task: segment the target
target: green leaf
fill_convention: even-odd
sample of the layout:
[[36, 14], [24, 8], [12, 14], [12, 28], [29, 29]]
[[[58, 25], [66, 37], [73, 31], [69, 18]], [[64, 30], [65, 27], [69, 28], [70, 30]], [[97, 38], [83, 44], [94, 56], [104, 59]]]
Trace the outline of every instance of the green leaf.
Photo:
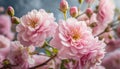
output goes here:
[[53, 53], [57, 54], [58, 53], [58, 49], [54, 48], [53, 49]]
[[61, 69], [66, 69], [68, 68], [65, 68], [64, 63], [62, 61], [60, 68]]
[[45, 49], [45, 54], [50, 57], [51, 56], [52, 56], [51, 50], [50, 52], [49, 50]]
[[66, 66], [63, 66], [68, 63], [69, 63], [69, 59], [66, 59], [62, 60], [62, 62], [60, 68], [61, 69], [68, 69], [64, 67]]

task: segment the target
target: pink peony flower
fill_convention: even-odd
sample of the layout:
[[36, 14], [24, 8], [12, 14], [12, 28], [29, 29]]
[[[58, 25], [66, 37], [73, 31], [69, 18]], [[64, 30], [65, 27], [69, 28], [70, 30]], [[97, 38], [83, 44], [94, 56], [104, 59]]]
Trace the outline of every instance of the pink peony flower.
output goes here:
[[93, 37], [92, 32], [90, 28], [88, 27], [87, 26], [85, 22], [83, 21], [77, 21], [77, 20], [73, 18], [70, 18], [65, 21], [60, 21], [59, 23], [59, 27], [58, 27], [54, 38], [52, 39], [50, 44], [54, 47], [58, 49], [59, 50], [58, 57], [62, 59], [71, 59], [78, 60], [82, 63], [80, 63], [83, 68], [86, 67], [87, 63], [88, 65], [93, 63], [94, 63], [94, 64], [101, 60], [101, 57], [102, 59], [104, 55], [104, 51], [105, 43], [104, 45], [103, 41], [99, 41], [98, 38], [94, 38], [94, 35]]
[[[35, 66], [43, 63], [49, 59], [49, 57], [41, 55], [31, 54], [31, 53], [35, 51], [35, 47], [34, 46], [24, 47], [23, 48], [23, 44], [22, 46], [19, 41], [14, 41], [16, 42], [12, 42], [11, 45], [11, 49], [9, 54], [7, 58], [10, 62], [13, 66], [14, 65], [13, 67], [12, 65], [12, 69], [27, 69]], [[42, 69], [47, 69], [55, 67], [54, 65], [53, 67], [53, 62], [49, 61], [51, 62], [48, 62], [48, 64], [38, 68], [39, 69], [39, 68]], [[41, 61], [38, 61], [39, 60]]]
[[97, 18], [100, 23], [106, 24], [110, 23], [113, 19], [115, 6], [110, 0], [100, 0], [99, 7], [98, 6], [98, 11]]
[[28, 69], [29, 64], [28, 61], [30, 54], [29, 56], [28, 48], [23, 47], [23, 45], [22, 45], [17, 41], [13, 42], [11, 44], [11, 49], [9, 54], [7, 58], [8, 58], [8, 59], [12, 65], [16, 65], [11, 68], [13, 69]]
[[0, 35], [0, 68], [3, 66], [1, 65], [3, 60], [6, 59], [7, 56], [10, 50], [10, 40], [2, 35]]
[[120, 55], [120, 50], [116, 50], [116, 51], [110, 53], [106, 55], [106, 56], [103, 60], [102, 65], [107, 69], [120, 69], [120, 57], [119, 59]]
[[9, 16], [7, 15], [0, 15], [0, 33], [1, 35], [5, 35], [7, 37], [12, 40], [14, 35], [11, 31], [11, 21]]
[[33, 10], [27, 14], [22, 17], [21, 19], [21, 23], [17, 26], [18, 38], [18, 39], [22, 45], [23, 44], [24, 46], [28, 46], [32, 45], [37, 46], [42, 46], [46, 38], [49, 37], [53, 36], [57, 26], [57, 23], [53, 21], [55, 20], [52, 13], [48, 13], [41, 9], [42, 10], [36, 11], [38, 10]]

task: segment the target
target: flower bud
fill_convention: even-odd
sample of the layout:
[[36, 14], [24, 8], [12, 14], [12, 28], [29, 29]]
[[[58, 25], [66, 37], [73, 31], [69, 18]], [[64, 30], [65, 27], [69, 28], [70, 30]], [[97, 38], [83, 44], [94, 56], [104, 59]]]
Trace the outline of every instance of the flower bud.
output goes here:
[[91, 8], [87, 8], [86, 13], [89, 18], [90, 18], [93, 13], [93, 10]]
[[20, 23], [20, 19], [19, 18], [14, 16], [14, 17], [11, 18], [13, 24], [19, 24]]
[[81, 5], [83, 2], [83, 0], [78, 0], [78, 1]]
[[74, 7], [71, 7], [70, 10], [70, 14], [73, 18], [74, 17], [78, 16], [78, 9], [75, 5]]
[[11, 17], [14, 16], [15, 13], [13, 7], [11, 6], [10, 5], [7, 9], [7, 14], [11, 16]]
[[62, 11], [63, 13], [67, 13], [66, 12], [68, 9], [68, 2], [65, 0], [61, 0], [60, 5], [60, 11]]

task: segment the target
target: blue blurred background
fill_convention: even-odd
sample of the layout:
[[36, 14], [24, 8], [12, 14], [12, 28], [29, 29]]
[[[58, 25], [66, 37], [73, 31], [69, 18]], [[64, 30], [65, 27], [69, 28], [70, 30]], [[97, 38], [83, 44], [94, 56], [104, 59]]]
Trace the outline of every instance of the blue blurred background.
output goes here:
[[[0, 0], [0, 6], [4, 6], [6, 8], [9, 6], [13, 6], [15, 10], [15, 15], [19, 17], [20, 17], [25, 14], [29, 11], [31, 11], [33, 9], [45, 9], [46, 11], [53, 12], [55, 17], [56, 17], [57, 21], [59, 17], [60, 18], [64, 17], [60, 14], [58, 13], [60, 13], [59, 8], [59, 6], [60, 0]], [[69, 6], [79, 6], [78, 0], [67, 0], [69, 4]], [[114, 0], [116, 7], [120, 9], [120, 0]], [[83, 4], [81, 9], [83, 10], [85, 9], [82, 9], [86, 7], [85, 3]]]

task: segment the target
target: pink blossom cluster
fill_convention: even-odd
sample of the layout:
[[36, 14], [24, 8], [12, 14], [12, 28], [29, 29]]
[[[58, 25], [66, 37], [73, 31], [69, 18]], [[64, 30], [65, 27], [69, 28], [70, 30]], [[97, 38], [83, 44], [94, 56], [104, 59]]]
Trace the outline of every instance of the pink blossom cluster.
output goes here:
[[11, 30], [11, 23], [10, 16], [6, 15], [0, 15], [0, 34], [5, 36], [11, 40], [13, 39], [14, 35]]
[[56, 28], [57, 26], [57, 24], [54, 20], [56, 19], [54, 18], [52, 13], [45, 13], [47, 12], [42, 9], [38, 11], [36, 10], [34, 10], [30, 12], [28, 12], [28, 14], [23, 16], [20, 20], [21, 20], [21, 21], [20, 25], [19, 23], [16, 29], [18, 33], [18, 39], [22, 45], [23, 44], [25, 46], [35, 45], [36, 46], [42, 46], [46, 38], [49, 37], [53, 36]]
[[77, 20], [73, 18], [70, 18], [65, 21], [63, 21], [63, 20], [59, 22], [59, 26], [56, 31], [55, 36], [51, 42], [50, 44], [54, 47], [58, 49], [59, 50], [58, 57], [61, 59], [68, 59], [66, 58], [73, 59], [79, 61], [78, 64], [79, 62], [79, 67], [82, 69], [88, 68], [95, 64], [99, 63], [103, 57], [104, 55], [104, 49], [105, 45], [103, 41], [99, 41], [97, 37], [95, 39], [94, 36], [92, 34], [92, 30], [88, 27], [87, 26], [85, 22], [83, 21], [77, 21]]
[[[114, 20], [115, 6], [112, 1], [108, 0], [99, 0], [98, 6], [94, 9], [92, 8], [92, 4], [94, 4], [95, 0], [85, 0], [85, 1], [88, 6], [84, 11], [80, 9], [79, 10], [77, 6], [69, 6], [67, 0], [62, 0], [60, 1], [59, 10], [62, 12], [64, 19], [58, 19], [58, 22], [56, 21], [53, 13], [48, 12], [43, 9], [36, 10], [32, 10], [26, 14], [19, 18], [14, 15], [15, 14], [14, 10], [15, 9], [10, 6], [7, 10], [5, 14], [0, 14], [0, 69], [120, 69], [120, 38], [120, 25], [116, 26], [117, 22], [120, 22], [120, 21], [119, 17], [115, 22]], [[15, 27], [16, 33], [13, 28], [15, 24], [16, 25], [16, 29]], [[79, 3], [82, 4], [82, 0], [78, 0]], [[16, 37], [14, 37], [13, 31], [16, 35]]]

